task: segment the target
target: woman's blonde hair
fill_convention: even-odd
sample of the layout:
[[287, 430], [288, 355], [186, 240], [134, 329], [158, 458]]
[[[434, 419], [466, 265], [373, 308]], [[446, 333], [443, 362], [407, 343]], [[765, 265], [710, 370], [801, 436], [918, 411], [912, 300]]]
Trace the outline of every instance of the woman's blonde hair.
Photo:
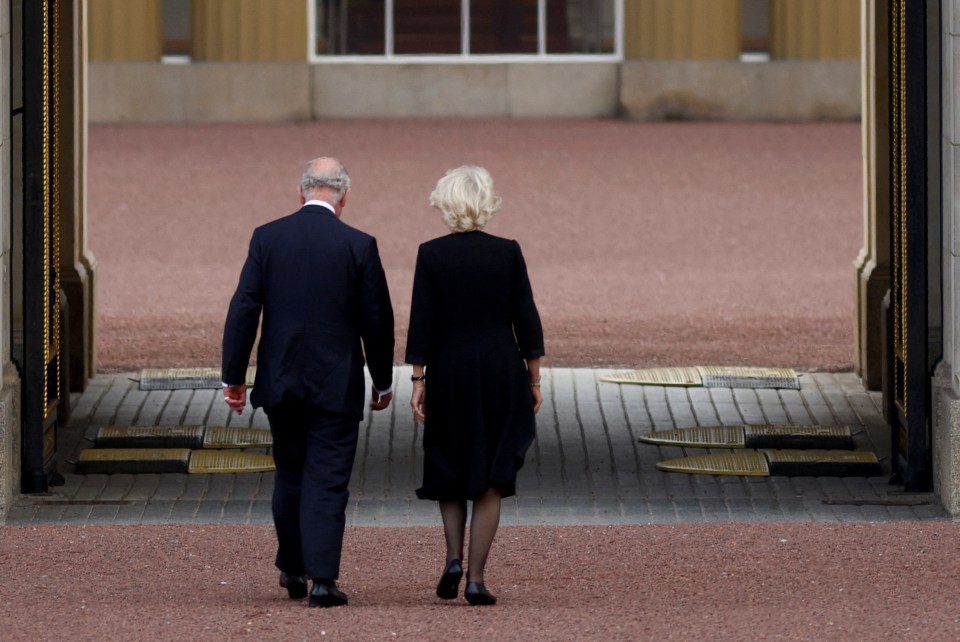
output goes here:
[[500, 207], [502, 199], [494, 190], [492, 177], [485, 168], [477, 166], [463, 166], [449, 170], [438, 182], [430, 197], [430, 205], [440, 210], [443, 219], [452, 232], [467, 232], [482, 229], [492, 216]]

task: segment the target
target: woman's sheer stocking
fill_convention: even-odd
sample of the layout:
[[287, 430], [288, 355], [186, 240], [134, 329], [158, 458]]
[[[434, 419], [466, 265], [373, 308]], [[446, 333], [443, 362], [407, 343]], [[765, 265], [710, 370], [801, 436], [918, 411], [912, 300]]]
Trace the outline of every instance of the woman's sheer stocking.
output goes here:
[[463, 560], [467, 507], [465, 501], [454, 500], [452, 501], [440, 501], [439, 505], [443, 524], [447, 551], [446, 556], [447, 565], [454, 559]]
[[484, 570], [489, 552], [499, 525], [500, 516], [501, 498], [499, 492], [490, 487], [485, 494], [474, 501], [470, 527], [470, 539], [468, 572], [467, 582], [484, 583]]

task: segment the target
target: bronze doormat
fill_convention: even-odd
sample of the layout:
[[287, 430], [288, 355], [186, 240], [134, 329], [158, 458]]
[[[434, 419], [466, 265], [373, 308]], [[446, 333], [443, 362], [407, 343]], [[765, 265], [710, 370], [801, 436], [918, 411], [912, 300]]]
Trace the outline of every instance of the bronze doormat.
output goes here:
[[739, 449], [743, 448], [790, 449], [831, 449], [850, 450], [854, 447], [852, 430], [847, 426], [837, 425], [799, 425], [745, 424], [743, 425], [709, 426], [693, 427], [659, 431], [642, 435], [638, 438], [639, 442], [661, 446], [691, 447], [700, 448], [724, 448]]
[[661, 386], [716, 387], [727, 388], [749, 388], [800, 389], [799, 377], [794, 369], [744, 366], [694, 366], [692, 367], [670, 367], [622, 371], [601, 377], [601, 381], [620, 384], [631, 384]]
[[[218, 368], [147, 368], [140, 371], [138, 380], [140, 390], [170, 390], [193, 389], [222, 389], [221, 372]], [[246, 378], [246, 384], [252, 387], [257, 369], [253, 366], [248, 368]]]
[[719, 475], [754, 476], [874, 476], [883, 474], [880, 463], [873, 452], [828, 450], [762, 450], [757, 451], [702, 455], [666, 460], [656, 464], [657, 469], [666, 472]]
[[272, 455], [232, 450], [193, 450], [186, 448], [90, 448], [81, 452], [76, 468], [77, 474], [109, 474], [184, 473], [193, 474], [270, 472], [275, 470]]
[[148, 426], [134, 426], [108, 425], [98, 429], [94, 442], [98, 448], [181, 448], [196, 449], [267, 448], [272, 446], [272, 436], [268, 429], [237, 427], [192, 425]]

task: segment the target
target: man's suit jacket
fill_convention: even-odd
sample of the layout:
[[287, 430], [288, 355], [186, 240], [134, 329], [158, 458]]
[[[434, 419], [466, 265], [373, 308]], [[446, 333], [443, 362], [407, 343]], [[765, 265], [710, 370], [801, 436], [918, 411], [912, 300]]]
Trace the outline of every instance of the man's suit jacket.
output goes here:
[[364, 352], [375, 388], [386, 391], [392, 384], [394, 321], [387, 283], [374, 238], [341, 222], [331, 210], [317, 205], [305, 205], [300, 211], [258, 227], [254, 232], [236, 291], [231, 301], [224, 329], [222, 375], [225, 384], [243, 384], [262, 311], [262, 325], [257, 357], [257, 372], [250, 399], [253, 406], [269, 408], [287, 401], [362, 419], [365, 386], [363, 374]]

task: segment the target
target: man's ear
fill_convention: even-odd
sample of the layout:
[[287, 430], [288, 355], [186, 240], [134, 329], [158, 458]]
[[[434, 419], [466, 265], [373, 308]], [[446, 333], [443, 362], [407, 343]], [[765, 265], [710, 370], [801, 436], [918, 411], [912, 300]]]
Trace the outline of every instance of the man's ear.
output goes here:
[[350, 191], [349, 188], [344, 192], [340, 200], [340, 206], [341, 208], [345, 206], [347, 202]]
[[306, 199], [304, 194], [302, 185], [298, 185], [298, 195], [300, 204], [303, 205], [306, 201]]

